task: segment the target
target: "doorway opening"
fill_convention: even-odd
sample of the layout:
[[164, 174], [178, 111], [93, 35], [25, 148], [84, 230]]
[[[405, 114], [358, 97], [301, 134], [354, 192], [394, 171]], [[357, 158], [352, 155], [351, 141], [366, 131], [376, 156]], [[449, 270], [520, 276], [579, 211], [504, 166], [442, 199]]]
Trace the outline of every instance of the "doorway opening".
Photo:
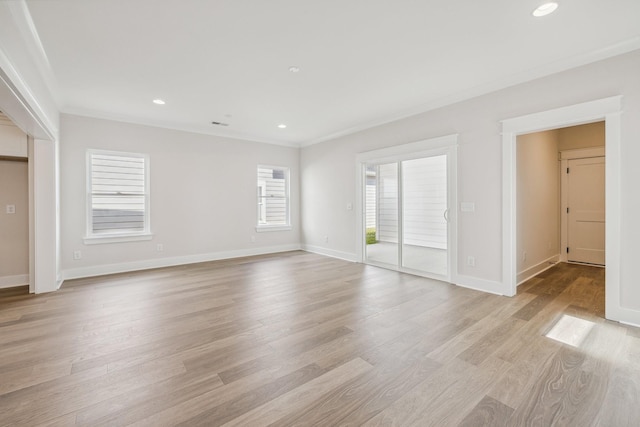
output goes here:
[[27, 137], [7, 116], [0, 112], [0, 237], [0, 288], [20, 287], [31, 284], [29, 267], [30, 249], [30, 231], [29, 171], [27, 147]]
[[[576, 301], [583, 300], [591, 313], [604, 318], [604, 272], [595, 271], [594, 267], [605, 267], [605, 121], [591, 123], [518, 135], [516, 139], [517, 201], [517, 276], [518, 290], [537, 294], [541, 292], [548, 296], [558, 296], [565, 291], [575, 297]], [[591, 298], [580, 298], [581, 293], [589, 294]], [[567, 266], [566, 263], [581, 264], [585, 266]]]
[[620, 169], [622, 96], [613, 97], [582, 103], [505, 120], [502, 123], [503, 165], [503, 274], [502, 293], [509, 296], [515, 295], [517, 287], [517, 200], [517, 176], [516, 143], [518, 135], [601, 121], [605, 121], [606, 158], [605, 156], [606, 192], [605, 208], [606, 212], [605, 222], [606, 228], [605, 255], [606, 259], [605, 282], [605, 317], [610, 320], [633, 323], [636, 316], [635, 312], [624, 307], [621, 300], [620, 271], [621, 231], [620, 227], [621, 213], [621, 176]]

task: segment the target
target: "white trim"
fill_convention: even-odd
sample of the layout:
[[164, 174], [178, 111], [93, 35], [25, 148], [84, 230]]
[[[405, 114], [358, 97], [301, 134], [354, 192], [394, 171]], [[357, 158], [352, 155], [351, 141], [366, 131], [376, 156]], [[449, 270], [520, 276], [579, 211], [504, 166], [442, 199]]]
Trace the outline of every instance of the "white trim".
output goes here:
[[568, 201], [568, 195], [567, 191], [568, 185], [568, 175], [566, 172], [568, 165], [568, 159], [562, 159], [560, 162], [559, 176], [560, 176], [560, 250], [560, 255], [559, 262], [568, 262], [568, 257], [566, 248], [568, 247], [568, 217], [567, 213]]
[[577, 149], [568, 150], [564, 150], [560, 152], [560, 160], [578, 159], [598, 157], [605, 157], [605, 147], [603, 146], [601, 147], [596, 147]]
[[296, 142], [283, 141], [265, 138], [249, 133], [230, 130], [228, 128], [210, 125], [189, 124], [172, 122], [165, 120], [159, 120], [137, 117], [133, 117], [121, 114], [88, 109], [80, 107], [62, 107], [61, 113], [71, 115], [96, 119], [113, 121], [135, 125], [185, 132], [194, 134], [205, 135], [234, 140], [247, 143], [257, 143], [297, 148], [301, 145]]
[[56, 290], [58, 280], [59, 210], [58, 200], [57, 175], [58, 165], [56, 161], [57, 142], [29, 138], [29, 156], [30, 172], [34, 174], [30, 178], [32, 202], [29, 208], [33, 210], [33, 215], [30, 214], [30, 232], [34, 238], [29, 238], [33, 245], [29, 255], [30, 271], [30, 279], [33, 284], [29, 292], [40, 293], [50, 292]]
[[290, 167], [286, 166], [279, 166], [264, 164], [258, 164], [256, 168], [256, 191], [260, 184], [259, 169], [285, 170], [285, 195], [286, 217], [286, 224], [259, 224], [260, 212], [259, 214], [260, 207], [260, 203], [258, 200], [262, 196], [256, 192], [256, 232], [281, 231], [292, 230], [291, 219], [291, 199], [290, 186], [291, 176]]
[[42, 43], [34, 22], [29, 10], [26, 0], [18, 0], [20, 1], [9, 2], [8, 6], [10, 10], [12, 17], [19, 31], [26, 50], [31, 58], [37, 66], [38, 73], [43, 80], [56, 105], [61, 105], [59, 86], [47, 55]]
[[312, 245], [303, 244], [301, 248], [304, 251], [326, 256], [334, 258], [340, 259], [351, 262], [358, 262], [356, 254], [352, 253], [339, 251], [335, 250]]
[[515, 295], [517, 282], [516, 261], [516, 136], [520, 134], [605, 120], [606, 138], [605, 148], [606, 170], [606, 266], [605, 314], [607, 319], [640, 324], [640, 311], [623, 308], [620, 296], [620, 253], [621, 231], [620, 227], [621, 213], [621, 179], [620, 175], [621, 137], [621, 121], [622, 95], [606, 98], [502, 121], [503, 169], [503, 291], [508, 296]]
[[301, 148], [332, 140], [389, 123], [394, 122], [483, 95], [560, 72], [630, 52], [640, 48], [640, 37], [635, 36], [622, 42], [594, 51], [567, 57], [549, 64], [525, 70], [519, 73], [471, 88], [462, 90], [457, 93], [390, 115], [383, 116], [376, 119], [367, 121], [333, 133], [300, 143]]
[[[431, 277], [449, 282], [457, 280], [457, 208], [458, 204], [457, 197], [457, 150], [458, 134], [451, 134], [410, 143], [359, 153], [356, 157], [356, 212], [356, 262], [365, 262], [364, 213], [366, 190], [364, 184], [366, 180], [366, 164], [375, 163], [379, 164], [400, 162], [408, 160], [441, 155], [447, 155], [447, 182], [448, 186], [447, 199], [449, 223], [447, 228], [448, 250], [447, 274], [443, 276], [436, 276], [429, 273], [419, 273], [425, 277]], [[409, 274], [416, 274], [416, 270], [403, 269], [399, 261], [397, 271], [405, 272]], [[399, 198], [399, 210], [403, 203]], [[400, 165], [397, 173], [402, 174]], [[399, 250], [399, 260], [402, 255]], [[397, 184], [400, 185], [400, 178]]]
[[622, 324], [624, 324], [630, 326], [637, 327], [635, 328], [640, 328], [640, 322], [638, 323], [634, 323], [622, 321], [619, 322]]
[[388, 161], [394, 162], [400, 157], [405, 160], [423, 157], [424, 154], [436, 149], [447, 148], [457, 144], [458, 134], [449, 134], [451, 135], [442, 136], [405, 144], [393, 146], [375, 150], [359, 153], [357, 155], [356, 163], [361, 164], [373, 160], [380, 163], [384, 163]]
[[153, 239], [153, 234], [149, 233], [145, 233], [143, 234], [127, 234], [117, 235], [113, 234], [101, 235], [95, 235], [84, 237], [83, 241], [85, 245], [107, 244], [114, 243], [119, 243], [139, 241], [145, 241]]
[[109, 264], [69, 269], [63, 271], [62, 276], [64, 280], [98, 276], [119, 273], [174, 266], [227, 259], [244, 257], [299, 250], [302, 248], [297, 244], [285, 245], [217, 252], [164, 258], [142, 260], [115, 264]]
[[621, 268], [620, 262], [621, 254], [621, 177], [620, 173], [621, 157], [621, 108], [606, 115], [605, 134], [605, 189], [606, 199], [605, 226], [606, 230], [605, 245], [605, 314], [607, 319], [640, 324], [640, 311], [630, 310], [622, 307], [620, 274]]
[[622, 96], [613, 96], [607, 98], [559, 108], [514, 118], [506, 119], [502, 121], [502, 129], [503, 135], [507, 133], [514, 133], [521, 134], [556, 129], [561, 127], [565, 127], [602, 121], [607, 114], [615, 113], [621, 111], [621, 102]]
[[[17, 126], [28, 135], [38, 138], [52, 141], [56, 139], [58, 134], [58, 130], [35, 99], [33, 94], [29, 90], [21, 79], [17, 72], [2, 50], [0, 48], [0, 97], [4, 103], [2, 112]], [[8, 73], [9, 69], [13, 73]], [[23, 92], [20, 91], [22, 87]]]
[[[86, 228], [83, 240], [85, 244], [100, 244], [115, 243], [133, 241], [148, 240], [152, 239], [150, 219], [150, 194], [151, 190], [150, 179], [150, 156], [145, 153], [106, 150], [89, 148], [86, 152], [86, 163], [85, 167], [86, 173], [86, 198], [85, 202], [86, 210], [85, 220]], [[92, 155], [100, 155], [139, 158], [144, 159], [144, 196], [145, 200], [144, 223], [144, 230], [141, 232], [102, 234], [97, 234], [93, 233], [92, 196]]]
[[289, 231], [293, 229], [294, 228], [290, 225], [260, 225], [255, 228], [256, 232], [266, 232], [285, 231]]
[[517, 274], [517, 286], [518, 286], [539, 274], [549, 269], [554, 266], [558, 263], [560, 259], [560, 255], [556, 254], [529, 268]]
[[455, 285], [471, 289], [503, 296], [504, 294], [502, 293], [503, 287], [502, 283], [494, 281], [463, 275], [456, 275], [456, 280], [451, 282]]
[[22, 274], [20, 275], [4, 276], [0, 277], [0, 289], [21, 286], [30, 285], [29, 274]]

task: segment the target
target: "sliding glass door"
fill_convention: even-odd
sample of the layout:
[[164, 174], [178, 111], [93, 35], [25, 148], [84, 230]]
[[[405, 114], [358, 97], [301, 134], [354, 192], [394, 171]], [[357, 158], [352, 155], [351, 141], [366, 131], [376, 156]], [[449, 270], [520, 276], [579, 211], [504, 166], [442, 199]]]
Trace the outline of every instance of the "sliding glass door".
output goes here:
[[450, 183], [449, 150], [436, 150], [429, 153], [418, 153], [397, 158], [392, 161], [382, 161], [370, 160], [362, 164], [364, 176], [363, 183], [364, 262], [372, 264], [435, 278], [448, 280], [450, 275], [449, 188]]
[[402, 266], [408, 269], [445, 276], [447, 272], [447, 253], [448, 241], [447, 230], [448, 226], [447, 219], [448, 212], [447, 199], [447, 160], [446, 155], [435, 156], [410, 160], [401, 162], [402, 172]]
[[398, 208], [399, 204], [398, 183], [398, 163], [392, 163], [373, 165], [366, 165], [366, 195], [365, 210], [366, 221], [365, 238], [366, 242], [365, 257], [367, 262], [391, 266], [398, 266], [399, 258], [398, 236], [399, 226]]

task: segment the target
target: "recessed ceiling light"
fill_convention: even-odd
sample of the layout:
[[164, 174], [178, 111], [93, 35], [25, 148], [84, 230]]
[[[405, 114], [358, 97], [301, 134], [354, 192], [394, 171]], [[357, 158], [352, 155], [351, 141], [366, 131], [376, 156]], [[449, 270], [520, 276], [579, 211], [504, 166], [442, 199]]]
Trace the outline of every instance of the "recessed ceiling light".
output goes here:
[[538, 17], [540, 17], [548, 15], [554, 12], [558, 7], [558, 3], [556, 2], [550, 1], [552, 2], [547, 2], [542, 4], [532, 12], [533, 16]]
[[165, 105], [165, 101], [161, 99], [154, 99], [153, 102], [154, 104], [161, 105]]
[[277, 127], [281, 129], [284, 129], [288, 126], [285, 124], [279, 124]]
[[290, 72], [293, 73], [297, 73], [301, 70], [300, 67], [296, 66], [290, 66], [289, 69]]

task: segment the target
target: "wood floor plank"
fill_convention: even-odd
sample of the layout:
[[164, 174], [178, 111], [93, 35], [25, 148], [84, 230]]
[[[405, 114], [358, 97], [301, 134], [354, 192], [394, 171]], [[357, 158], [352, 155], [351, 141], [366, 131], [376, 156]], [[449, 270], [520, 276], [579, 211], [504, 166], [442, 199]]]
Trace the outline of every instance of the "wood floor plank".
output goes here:
[[356, 358], [343, 365], [331, 370], [324, 374], [272, 400], [261, 406], [244, 414], [223, 425], [228, 426], [250, 426], [279, 424], [281, 419], [291, 412], [311, 406], [324, 396], [354, 379], [370, 371], [374, 367], [361, 359]]
[[511, 425], [566, 425], [566, 418], [576, 409], [572, 405], [568, 406], [564, 405], [565, 399], [574, 391], [574, 384], [576, 380], [580, 381], [582, 374], [581, 366], [586, 356], [576, 349], [567, 346], [560, 349], [550, 361], [548, 368], [544, 370], [533, 386], [530, 397], [515, 410], [510, 420]]
[[612, 369], [611, 376], [604, 399], [599, 407], [599, 412], [594, 421], [595, 426], [635, 426], [640, 418], [640, 405], [628, 405], [629, 401], [640, 402], [640, 396], [640, 356], [640, 339], [627, 335], [624, 340], [624, 344], [620, 352], [620, 363], [616, 363]]
[[495, 399], [488, 396], [485, 396], [473, 409], [457, 427], [507, 427], [509, 426], [508, 422], [514, 410], [510, 407]]
[[177, 425], [181, 427], [214, 426], [221, 425], [239, 416], [252, 410], [273, 399], [278, 397], [323, 374], [324, 372], [321, 368], [316, 365], [310, 365], [288, 375], [279, 378], [272, 382], [256, 388], [220, 405], [212, 407]]
[[550, 365], [550, 361], [557, 353], [561, 349], [561, 344], [541, 336], [529, 337], [526, 344], [526, 351], [522, 351], [522, 357], [516, 358], [512, 358], [512, 365], [501, 379], [495, 381], [487, 395], [513, 408], [519, 407], [521, 403], [527, 400], [530, 395], [535, 383]]
[[383, 367], [376, 369], [349, 382], [317, 400], [311, 406], [298, 411], [293, 411], [278, 421], [278, 425], [285, 426], [326, 425], [360, 425], [381, 411], [438, 369], [442, 365], [427, 358], [413, 361], [406, 360], [401, 363], [394, 363], [390, 361]]
[[363, 425], [370, 426], [442, 426], [457, 425], [478, 403], [491, 385], [494, 378], [499, 378], [508, 366], [507, 362], [491, 357], [480, 366], [472, 365], [457, 358], [442, 366], [439, 370], [419, 384], [383, 411]]
[[[604, 269], [560, 263], [521, 285], [515, 298], [491, 295], [429, 279], [299, 251], [286, 252], [67, 281], [57, 293], [29, 295], [26, 288], [0, 291], [0, 427], [19, 425], [83, 426], [268, 425], [395, 425], [402, 426], [509, 425], [560, 425], [637, 426], [640, 391], [640, 329], [604, 321]], [[556, 339], [578, 340], [570, 344]]]

